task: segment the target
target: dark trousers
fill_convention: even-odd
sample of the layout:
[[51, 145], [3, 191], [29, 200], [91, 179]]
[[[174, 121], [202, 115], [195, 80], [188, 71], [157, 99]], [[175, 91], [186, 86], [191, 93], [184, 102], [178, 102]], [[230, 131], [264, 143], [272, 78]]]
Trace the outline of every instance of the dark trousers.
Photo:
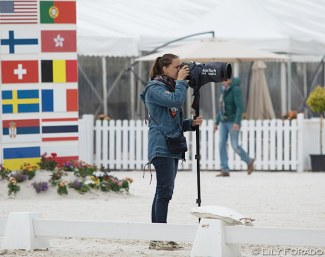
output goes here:
[[152, 161], [156, 171], [156, 179], [157, 181], [156, 190], [152, 206], [152, 214], [151, 212], [152, 219], [152, 223], [167, 223], [167, 219], [168, 209], [169, 202], [172, 198], [174, 187], [174, 182], [176, 177], [178, 166], [178, 159], [172, 158], [159, 157], [155, 157]]

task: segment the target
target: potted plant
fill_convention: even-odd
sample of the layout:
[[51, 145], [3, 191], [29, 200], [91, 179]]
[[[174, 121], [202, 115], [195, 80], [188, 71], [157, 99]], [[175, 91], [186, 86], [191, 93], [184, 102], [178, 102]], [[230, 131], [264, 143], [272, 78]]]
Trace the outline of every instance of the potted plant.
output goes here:
[[320, 155], [310, 155], [311, 159], [312, 170], [315, 171], [325, 171], [325, 156], [323, 153], [323, 124], [325, 108], [325, 88], [320, 86], [317, 86], [310, 94], [308, 97], [306, 102], [308, 106], [313, 112], [318, 113], [319, 113], [320, 117]]

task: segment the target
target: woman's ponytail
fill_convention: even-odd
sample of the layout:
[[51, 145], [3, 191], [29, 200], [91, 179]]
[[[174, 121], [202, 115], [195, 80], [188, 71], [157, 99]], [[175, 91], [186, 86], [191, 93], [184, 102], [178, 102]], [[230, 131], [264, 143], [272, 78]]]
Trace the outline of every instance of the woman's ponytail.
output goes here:
[[173, 59], [178, 58], [180, 58], [179, 57], [173, 54], [164, 54], [163, 56], [159, 57], [157, 57], [151, 69], [150, 76], [151, 79], [153, 79], [158, 75], [163, 75], [163, 68], [164, 66], [168, 66], [172, 63]]

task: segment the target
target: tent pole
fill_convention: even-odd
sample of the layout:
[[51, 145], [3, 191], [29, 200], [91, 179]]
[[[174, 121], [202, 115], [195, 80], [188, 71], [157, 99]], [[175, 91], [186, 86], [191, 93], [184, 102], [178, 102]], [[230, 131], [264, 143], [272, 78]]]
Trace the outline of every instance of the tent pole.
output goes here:
[[205, 32], [197, 33], [189, 35], [179, 38], [176, 39], [168, 42], [155, 48], [155, 49], [144, 55], [144, 56], [149, 55], [156, 52], [161, 48], [165, 47], [171, 44], [188, 38], [200, 35], [207, 34], [211, 34], [213, 39], [215, 36], [215, 35], [214, 31], [209, 31]]
[[106, 63], [106, 59], [104, 55], [102, 58], [102, 73], [103, 89], [103, 112], [106, 116], [108, 114], [107, 109], [107, 80]]
[[[306, 63], [301, 64], [303, 65], [303, 95], [305, 100], [308, 94], [308, 90], [307, 75], [307, 68]], [[309, 117], [306, 115], [308, 115], [308, 111], [307, 109], [303, 107], [304, 111], [304, 112], [305, 117]]]
[[212, 110], [212, 119], [215, 119], [216, 115], [216, 94], [215, 90], [216, 86], [217, 83], [213, 83], [212, 81], [213, 85], [212, 87], [211, 85], [211, 94]]
[[287, 111], [286, 92], [286, 83], [287, 85], [286, 75], [287, 71], [286, 70], [286, 63], [282, 62], [281, 63], [281, 89], [280, 87], [281, 91], [280, 93], [281, 97], [281, 115], [286, 113]]
[[234, 66], [233, 73], [233, 77], [238, 77], [239, 75], [239, 64], [237, 61], [235, 64], [234, 62], [233, 68]]
[[[141, 105], [140, 97], [138, 93], [137, 96], [138, 101], [136, 103], [136, 110], [137, 118], [141, 117], [142, 119], [143, 117], [143, 115], [141, 114], [145, 113], [144, 109], [144, 105]], [[138, 75], [139, 73], [141, 78], [142, 76], [143, 62], [139, 62], [138, 67]], [[139, 82], [138, 84], [139, 80], [137, 80], [137, 93], [138, 91], [139, 93], [142, 88], [142, 84], [140, 83]], [[146, 118], [145, 116], [144, 118]]]
[[323, 72], [322, 80], [323, 84], [323, 87], [325, 87], [325, 57], [323, 57], [323, 70], [322, 68]]
[[[135, 94], [136, 89], [135, 86], [135, 79], [134, 72], [131, 72], [130, 75], [130, 95], [131, 111], [131, 119], [135, 119], [135, 97], [136, 99]], [[133, 63], [133, 59], [135, 58], [131, 58], [130, 62]]]
[[287, 110], [290, 111], [292, 106], [291, 105], [291, 98], [292, 82], [292, 67], [291, 58], [290, 58], [287, 63], [288, 65], [288, 79], [287, 83], [288, 81], [287, 94]]

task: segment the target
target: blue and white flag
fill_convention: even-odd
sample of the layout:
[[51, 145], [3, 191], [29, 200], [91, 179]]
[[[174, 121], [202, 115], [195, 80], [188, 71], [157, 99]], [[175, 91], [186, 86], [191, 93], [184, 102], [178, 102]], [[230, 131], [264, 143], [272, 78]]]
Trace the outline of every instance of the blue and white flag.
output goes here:
[[37, 30], [10, 30], [2, 29], [0, 32], [0, 53], [3, 54], [20, 54], [39, 53], [40, 51], [40, 46], [39, 42], [40, 32]]

